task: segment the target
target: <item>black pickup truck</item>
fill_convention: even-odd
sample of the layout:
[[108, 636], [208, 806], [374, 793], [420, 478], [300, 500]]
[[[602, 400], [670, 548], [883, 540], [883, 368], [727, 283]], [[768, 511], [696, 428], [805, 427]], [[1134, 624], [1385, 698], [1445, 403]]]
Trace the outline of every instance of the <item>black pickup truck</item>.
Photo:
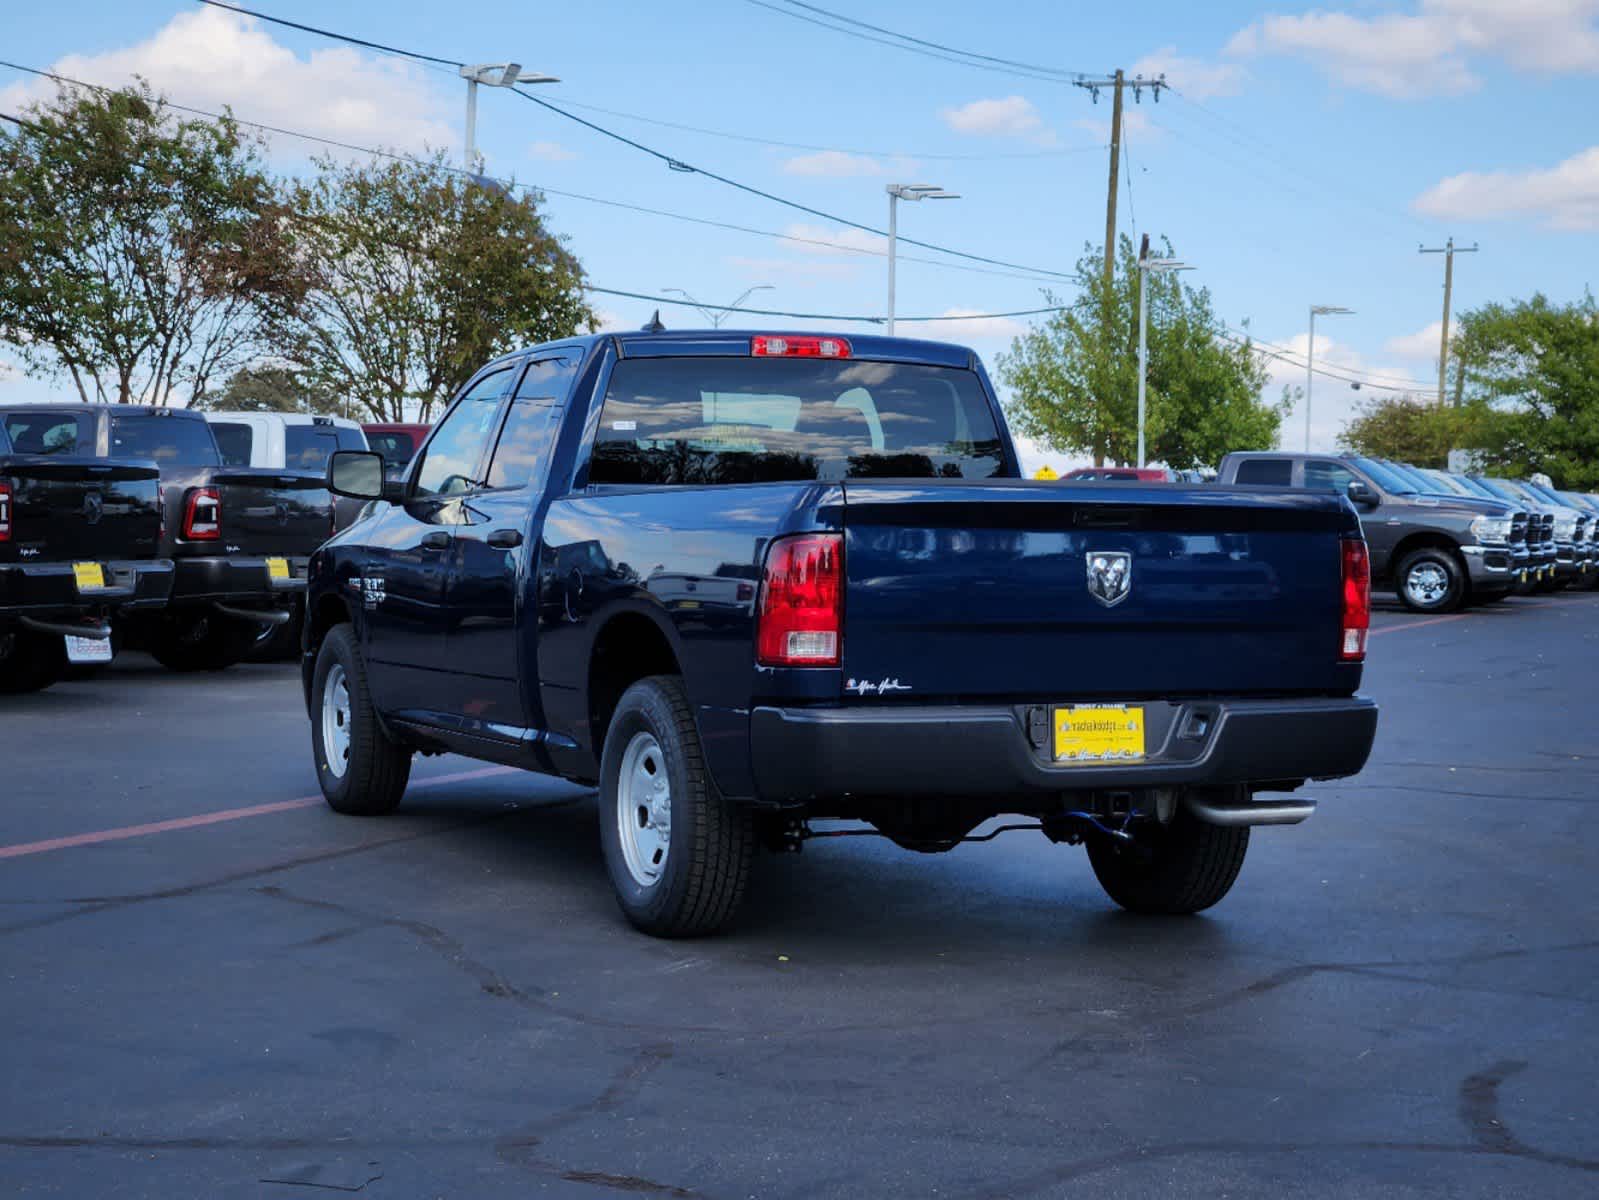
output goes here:
[[159, 552], [174, 563], [169, 603], [157, 611], [129, 611], [113, 624], [119, 643], [148, 650], [163, 664], [175, 670], [220, 669], [240, 660], [255, 644], [263, 624], [278, 625], [291, 620], [293, 599], [303, 592], [309, 554], [332, 532], [332, 500], [320, 476], [296, 472], [223, 467], [211, 428], [201, 414], [185, 410], [123, 405], [59, 404], [4, 406], [0, 418], [15, 441], [36, 439], [48, 452], [96, 459], [103, 463], [152, 460], [159, 470], [163, 511]]
[[602, 848], [622, 910], [637, 927], [662, 936], [708, 932], [729, 918], [742, 895], [756, 845], [797, 850], [817, 819], [855, 819], [914, 851], [948, 851], [997, 814], [1020, 813], [1054, 842], [1085, 843], [1097, 877], [1115, 901], [1138, 912], [1193, 912], [1217, 902], [1235, 882], [1253, 825], [1297, 823], [1315, 808], [1312, 800], [1256, 797], [1360, 771], [1371, 747], [1378, 710], [1358, 693], [1369, 617], [1367, 553], [1354, 510], [1342, 496], [1128, 482], [1056, 486], [1024, 480], [987, 376], [969, 349], [901, 338], [711, 332], [603, 334], [501, 357], [473, 376], [399, 480], [386, 480], [378, 453], [338, 452], [328, 482], [337, 493], [382, 501], [312, 556], [303, 672], [316, 774], [331, 806], [343, 813], [381, 815], [400, 803], [414, 753], [450, 751], [599, 785]]
[[68, 663], [104, 663], [112, 658], [111, 620], [166, 604], [174, 570], [171, 561], [160, 557], [159, 470], [153, 462], [109, 462], [58, 452], [43, 429], [24, 428], [19, 447], [0, 421], [0, 693], [35, 691], [55, 681]]

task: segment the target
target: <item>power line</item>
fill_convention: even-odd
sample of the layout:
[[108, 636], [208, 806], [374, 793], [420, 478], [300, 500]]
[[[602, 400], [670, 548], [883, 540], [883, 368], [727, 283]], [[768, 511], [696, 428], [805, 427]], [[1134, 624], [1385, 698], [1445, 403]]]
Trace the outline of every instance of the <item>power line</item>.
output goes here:
[[[1432, 385], [1419, 381], [1405, 379], [1401, 377], [1343, 371], [1323, 366], [1312, 366], [1313, 374], [1339, 382], [1350, 383], [1375, 390], [1398, 392], [1412, 392]], [[1250, 348], [1266, 358], [1283, 362], [1287, 365], [1302, 369], [1306, 366], [1305, 356], [1282, 346], [1255, 338], [1246, 332], [1232, 330], [1227, 326], [1216, 335], [1221, 339], [1237, 346]]]
[[[530, 193], [542, 193], [724, 230], [817, 247], [844, 254], [885, 258], [887, 251], [710, 219], [547, 186], [506, 182], [505, 186]], [[279, 126], [244, 119], [230, 114], [228, 118], [243, 126], [366, 155], [424, 166], [435, 165], [429, 160], [389, 150], [369, 147]], [[899, 254], [899, 260], [951, 270], [1043, 283], [1056, 282], [1053, 271], [1040, 275], [1024, 267], [1021, 271], [992, 269], [929, 258]], [[106, 93], [114, 89], [1, 59], [0, 66], [66, 84]], [[171, 109], [216, 120], [225, 119], [221, 113], [164, 100]], [[480, 174], [447, 164], [438, 164], [445, 172], [469, 178], [481, 178]]]
[[[879, 236], [887, 237], [885, 231], [780, 196], [691, 164], [557, 106], [519, 87], [510, 87], [511, 91], [529, 101], [591, 130], [656, 158], [675, 171], [698, 174], [733, 188], [783, 206]], [[200, 2], [351, 44], [359, 45], [423, 61], [461, 66], [460, 62], [378, 43], [319, 27], [285, 20], [218, 0], [200, 0]], [[1051, 270], [955, 250], [934, 243], [901, 237], [905, 243], [939, 253], [999, 267], [1045, 275], [1060, 279], [1078, 281], [1076, 274]]]
[[248, 16], [283, 26], [375, 50], [388, 54], [434, 64], [457, 67], [465, 66], [464, 62], [391, 46], [297, 22], [217, 0], [197, 0], [202, 4]]
[[[1079, 74], [1051, 67], [1019, 63], [945, 46], [904, 35], [807, 5], [802, 6], [816, 13], [823, 13], [832, 20], [826, 20], [763, 0], [745, 0], [750, 4], [784, 16], [862, 40], [958, 65], [1048, 82], [1069, 82]], [[887, 36], [876, 36], [861, 29], [877, 31]]]
[[661, 127], [751, 144], [791, 150], [840, 153], [881, 158], [901, 158], [935, 161], [952, 161], [975, 162], [1043, 159], [1093, 151], [1100, 148], [1098, 143], [1063, 147], [1047, 150], [987, 154], [957, 154], [911, 151], [849, 148], [765, 138], [657, 118], [572, 100], [563, 96], [561, 103], [567, 106]]

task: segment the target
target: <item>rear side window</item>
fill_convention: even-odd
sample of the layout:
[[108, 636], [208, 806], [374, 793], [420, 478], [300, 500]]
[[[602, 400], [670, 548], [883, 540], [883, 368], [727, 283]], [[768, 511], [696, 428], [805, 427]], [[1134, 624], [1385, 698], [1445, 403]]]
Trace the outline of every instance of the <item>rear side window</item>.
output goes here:
[[623, 359], [613, 370], [590, 467], [590, 482], [633, 484], [723, 484], [841, 478], [989, 478], [1004, 469], [1002, 444], [990, 407], [974, 372], [952, 368], [876, 362], [717, 357]]
[[223, 464], [227, 466], [246, 466], [250, 464], [253, 442], [253, 430], [248, 424], [236, 422], [212, 422], [212, 429]]
[[1235, 483], [1287, 487], [1292, 485], [1292, 460], [1280, 459], [1245, 459], [1239, 464], [1235, 477]]
[[378, 452], [383, 457], [386, 467], [390, 468], [401, 467], [408, 463], [415, 451], [415, 441], [409, 433], [396, 431], [367, 433], [368, 444], [371, 450]]
[[1345, 493], [1349, 484], [1355, 477], [1350, 470], [1337, 463], [1324, 461], [1308, 461], [1304, 467], [1304, 488], [1315, 490], [1327, 490]]
[[111, 417], [111, 440], [110, 457], [117, 459], [153, 459], [159, 464], [194, 466], [221, 466], [221, 458], [209, 423], [202, 419], [188, 419], [167, 415], [116, 413]]
[[71, 454], [76, 452], [80, 435], [80, 423], [78, 415], [67, 413], [28, 412], [6, 414], [4, 422], [15, 453], [36, 455]]
[[501, 399], [511, 382], [512, 370], [506, 368], [484, 377], [474, 384], [438, 426], [423, 453], [424, 457], [416, 476], [415, 494], [421, 496], [458, 494], [480, 488], [485, 484], [474, 476], [493, 431]]
[[560, 425], [561, 407], [518, 398], [513, 402], [498, 441], [488, 475], [488, 486], [495, 488], [503, 488], [541, 485], [547, 472], [549, 460]]
[[291, 469], [318, 472], [324, 471], [328, 459], [335, 450], [367, 450], [368, 445], [360, 431], [352, 428], [330, 424], [290, 424], [285, 427], [285, 455], [287, 467]]

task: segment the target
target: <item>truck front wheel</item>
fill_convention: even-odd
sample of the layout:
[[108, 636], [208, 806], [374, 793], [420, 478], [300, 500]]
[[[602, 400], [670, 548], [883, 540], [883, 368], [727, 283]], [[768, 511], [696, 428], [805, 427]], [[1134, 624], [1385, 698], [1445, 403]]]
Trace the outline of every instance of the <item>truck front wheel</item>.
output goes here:
[[1409, 553], [1400, 563], [1396, 575], [1398, 596], [1405, 607], [1417, 612], [1432, 613], [1452, 612], [1461, 607], [1467, 597], [1468, 585], [1466, 574], [1459, 560], [1449, 551], [1431, 547], [1425, 547]]
[[752, 814], [718, 794], [705, 764], [693, 711], [679, 677], [660, 675], [636, 682], [622, 695], [606, 735], [602, 757], [599, 804], [602, 849], [618, 901], [628, 920], [643, 932], [662, 937], [686, 937], [713, 933], [731, 918], [743, 898], [755, 845]]
[[1192, 914], [1217, 904], [1233, 886], [1244, 860], [1249, 840], [1249, 827], [1223, 827], [1202, 822], [1180, 805], [1170, 824], [1138, 829], [1132, 842], [1099, 835], [1086, 843], [1093, 871], [1109, 897], [1128, 911], [1144, 914]]
[[314, 759], [321, 789], [331, 809], [347, 815], [373, 816], [389, 814], [398, 806], [409, 779], [413, 751], [389, 738], [382, 728], [368, 690], [365, 667], [349, 624], [338, 625], [327, 634], [320, 647], [313, 676], [311, 715]]

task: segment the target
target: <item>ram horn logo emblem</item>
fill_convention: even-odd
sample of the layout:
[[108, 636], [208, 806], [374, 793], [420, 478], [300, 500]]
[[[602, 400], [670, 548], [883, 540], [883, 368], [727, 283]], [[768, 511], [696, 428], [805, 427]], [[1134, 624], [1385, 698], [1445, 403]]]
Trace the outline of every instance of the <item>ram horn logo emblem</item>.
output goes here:
[[1108, 608], [1125, 600], [1130, 592], [1132, 557], [1128, 552], [1100, 552], [1086, 553], [1086, 577], [1088, 590], [1095, 600]]
[[83, 507], [83, 514], [88, 525], [96, 525], [102, 518], [104, 507], [103, 497], [99, 491], [89, 491], [85, 497]]

